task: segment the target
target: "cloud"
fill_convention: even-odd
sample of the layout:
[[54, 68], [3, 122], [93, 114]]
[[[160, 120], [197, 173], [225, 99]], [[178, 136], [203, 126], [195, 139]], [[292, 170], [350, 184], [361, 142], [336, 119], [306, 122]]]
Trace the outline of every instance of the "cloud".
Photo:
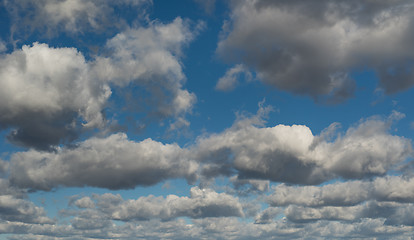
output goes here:
[[201, 23], [192, 29], [189, 22], [178, 17], [173, 22], [166, 24], [155, 22], [150, 23], [148, 27], [131, 28], [118, 34], [107, 41], [106, 46], [107, 50], [110, 51], [109, 57], [97, 57], [92, 69], [97, 78], [102, 79], [116, 86], [125, 87], [132, 84], [145, 90], [142, 94], [149, 93], [149, 97], [144, 100], [141, 104], [149, 103], [149, 105], [155, 108], [153, 114], [159, 115], [163, 117], [170, 116], [176, 116], [189, 111], [192, 107], [196, 100], [196, 95], [182, 88], [186, 78], [182, 70], [182, 65], [180, 59], [182, 56], [182, 48], [192, 41], [196, 35]]
[[414, 179], [400, 176], [387, 176], [385, 177], [378, 177], [371, 181], [359, 181], [361, 180], [334, 183], [321, 186], [289, 186], [282, 184], [275, 187], [273, 193], [267, 198], [269, 203], [273, 206], [286, 206], [291, 204], [311, 207], [332, 206], [350, 206], [359, 204], [370, 200], [408, 203], [414, 201]]
[[79, 208], [94, 208], [95, 204], [94, 203], [90, 197], [82, 197], [84, 198], [77, 199], [73, 204]]
[[197, 139], [196, 157], [202, 164], [202, 173], [207, 177], [237, 173], [239, 178], [271, 180], [271, 181], [298, 184], [318, 184], [328, 180], [337, 178], [358, 179], [384, 175], [391, 169], [411, 156], [412, 149], [410, 140], [403, 137], [396, 136], [389, 134], [390, 122], [374, 117], [361, 121], [358, 125], [349, 128], [343, 136], [338, 135], [332, 140], [324, 139], [332, 129], [324, 131], [321, 136], [315, 136], [307, 126], [299, 125], [277, 125], [273, 127], [259, 127], [249, 124], [237, 124], [221, 133], [203, 137]]
[[16, 153], [11, 156], [10, 181], [18, 187], [48, 191], [59, 186], [89, 186], [113, 189], [122, 189], [133, 188], [137, 186], [149, 186], [170, 178], [185, 178], [190, 181], [194, 180], [197, 164], [186, 157], [186, 151], [175, 144], [164, 144], [148, 139], [139, 142], [129, 141], [124, 133], [117, 133], [104, 138], [92, 138], [79, 143], [74, 147], [57, 148], [56, 152], [44, 152], [33, 150]]
[[[125, 7], [134, 8], [138, 10], [137, 16], [141, 15], [145, 15], [145, 6], [152, 4], [151, 0], [108, 1], [87, 0], [85, 1], [77, 0], [42, 0], [31, 2], [20, 0], [15, 0], [11, 1], [7, 0], [3, 2], [12, 19], [12, 34], [25, 35], [36, 31], [49, 36], [54, 36], [59, 32], [64, 32], [72, 34], [82, 34], [86, 32], [99, 32], [110, 31], [125, 27], [127, 19], [114, 13], [114, 8], [121, 8]], [[25, 33], [20, 29], [26, 29]]]
[[49, 224], [54, 222], [52, 220], [45, 216], [45, 211], [41, 208], [36, 206], [31, 202], [24, 199], [19, 199], [14, 197], [10, 195], [0, 195], [0, 211], [1, 215], [0, 219], [8, 221], [30, 223], [43, 223]]
[[217, 48], [217, 54], [226, 61], [238, 64], [243, 64], [255, 70], [258, 78], [265, 83], [295, 94], [307, 95], [319, 100], [339, 102], [352, 97], [355, 89], [355, 82], [349, 77], [349, 73], [355, 69], [370, 68], [376, 72], [379, 78], [379, 85], [388, 93], [394, 93], [410, 88], [414, 83], [412, 62], [414, 58], [414, 52], [406, 49], [411, 49], [411, 43], [414, 36], [412, 11], [414, 6], [411, 2], [403, 0], [391, 1], [326, 1], [282, 1], [249, 0], [245, 1], [233, 1], [231, 7], [230, 20], [223, 24], [222, 35]]
[[[376, 237], [379, 239], [406, 239], [412, 235], [413, 227], [397, 225], [385, 225], [385, 219], [381, 218], [377, 219], [365, 218], [355, 222], [339, 221], [323, 221], [310, 222], [307, 224], [299, 224], [290, 222], [285, 219], [281, 219], [264, 224], [256, 224], [241, 220], [235, 217], [221, 217], [215, 218], [209, 218], [191, 219], [190, 223], [184, 219], [175, 219], [171, 221], [161, 221], [157, 220], [143, 221], [131, 221], [120, 224], [105, 225], [101, 228], [90, 229], [82, 228], [77, 229], [70, 225], [48, 225], [16, 223], [0, 223], [0, 231], [3, 233], [12, 233], [16, 234], [10, 239], [48, 239], [49, 236], [57, 236], [64, 239], [73, 239], [74, 237], [83, 238], [87, 237], [105, 239], [111, 238], [122, 239], [142, 238], [149, 239], [188, 239], [201, 238], [208, 236], [217, 239], [276, 239], [338, 238], [358, 238], [360, 239]], [[94, 222], [96, 216], [91, 216], [91, 222]]]
[[80, 119], [85, 127], [95, 127], [104, 125], [104, 118], [101, 112], [104, 105], [111, 94], [111, 91], [107, 84], [97, 81], [92, 81], [88, 75], [88, 65], [83, 55], [74, 48], [52, 48], [46, 44], [34, 43], [33, 46], [23, 46], [21, 50], [16, 50], [12, 53], [3, 55], [0, 59], [0, 127], [4, 129], [10, 127], [15, 128], [8, 136], [9, 141], [20, 145], [45, 149], [49, 149], [50, 145], [55, 145], [63, 141], [69, 141], [76, 138], [79, 123]]
[[[27, 147], [32, 147], [44, 150], [51, 150], [57, 144], [74, 141], [81, 131], [97, 127], [102, 128], [106, 126], [108, 122], [104, 116], [103, 109], [107, 104], [112, 92], [111, 88], [125, 88], [134, 89], [139, 92], [140, 99], [133, 99], [132, 103], [141, 107], [139, 111], [145, 114], [147, 118], [163, 119], [169, 117], [180, 119], [186, 123], [185, 114], [190, 112], [196, 101], [196, 95], [183, 88], [185, 79], [180, 60], [182, 48], [194, 38], [201, 24], [190, 30], [190, 22], [177, 18], [172, 23], [164, 24], [154, 22], [148, 28], [141, 27], [120, 33], [108, 41], [106, 47], [112, 53], [105, 57], [101, 56], [86, 61], [82, 53], [74, 48], [56, 48], [50, 47], [46, 44], [35, 43], [31, 46], [24, 45], [21, 50], [16, 50], [9, 54], [4, 54], [0, 60], [0, 128], [13, 128], [7, 139], [13, 143]], [[130, 104], [128, 100], [124, 103]]]
[[113, 195], [108, 193], [101, 196], [97, 195], [93, 197], [96, 200], [99, 212], [106, 214], [108, 218], [121, 221], [138, 221], [156, 219], [160, 219], [164, 221], [173, 219], [179, 217], [202, 218], [211, 217], [221, 217], [236, 216], [240, 217], [244, 216], [243, 209], [237, 198], [231, 196], [225, 193], [218, 193], [210, 189], [201, 189], [197, 187], [193, 187], [190, 191], [190, 197], [181, 197], [174, 195], [169, 195], [165, 197], [156, 197], [151, 195], [139, 198], [135, 200], [124, 200], [118, 195]]
[[193, 0], [202, 7], [207, 14], [211, 15], [215, 10], [215, 8], [216, 0]]
[[227, 70], [224, 76], [219, 79], [216, 85], [216, 90], [225, 91], [229, 91], [234, 89], [239, 82], [238, 83], [238, 78], [243, 75], [244, 75], [247, 81], [249, 81], [252, 79], [252, 75], [243, 65], [239, 64]]
[[8, 179], [0, 178], [0, 223], [5, 221], [10, 222], [20, 223], [41, 224], [52, 224], [55, 222], [53, 220], [46, 216], [46, 211], [42, 208], [37, 206], [27, 198], [26, 192], [11, 185]]
[[236, 176], [234, 176], [229, 179], [230, 181], [233, 185], [234, 190], [236, 190], [236, 193], [240, 195], [247, 195], [253, 193], [263, 193], [268, 191], [269, 189], [270, 182], [267, 180], [247, 179], [240, 179]]
[[0, 38], [0, 53], [1, 53], [7, 50], [7, 48], [6, 43], [2, 40]]
[[384, 225], [397, 226], [414, 226], [414, 219], [410, 213], [414, 210], [413, 204], [398, 204], [391, 202], [380, 202], [371, 201], [361, 205], [342, 207], [335, 207], [329, 206], [318, 208], [313, 208], [291, 205], [285, 209], [284, 213], [289, 221], [297, 223], [306, 223], [324, 220], [333, 221], [338, 221], [359, 222], [363, 219], [385, 219]]
[[279, 215], [283, 213], [282, 209], [273, 207], [268, 207], [270, 208], [267, 208], [258, 214], [255, 218], [255, 224], [266, 224], [271, 223], [274, 218]]

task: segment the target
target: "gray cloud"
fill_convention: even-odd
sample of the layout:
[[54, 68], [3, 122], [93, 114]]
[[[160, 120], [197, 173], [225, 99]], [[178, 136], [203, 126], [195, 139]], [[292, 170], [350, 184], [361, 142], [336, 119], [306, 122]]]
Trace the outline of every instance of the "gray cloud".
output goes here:
[[384, 221], [384, 225], [397, 226], [414, 226], [414, 219], [411, 213], [414, 209], [413, 203], [407, 204], [400, 204], [392, 202], [385, 202], [381, 203], [379, 202], [371, 201], [364, 204], [354, 206], [342, 207], [335, 207], [329, 206], [318, 208], [314, 208], [292, 205], [286, 208], [284, 212], [288, 220], [297, 223], [306, 223], [324, 220], [333, 221], [338, 221], [359, 222], [363, 219], [379, 219]]
[[267, 208], [258, 214], [255, 218], [255, 224], [268, 224], [272, 222], [275, 217], [283, 213], [282, 209], [274, 207], [270, 207], [268, 208]]
[[371, 68], [378, 74], [380, 85], [387, 93], [394, 93], [411, 87], [414, 83], [412, 69], [412, 63], [414, 56], [411, 45], [414, 36], [412, 11], [414, 6], [412, 2], [404, 0], [392, 1], [327, 1], [283, 1], [249, 0], [247, 1], [233, 1], [231, 5], [232, 11], [230, 15], [230, 20], [223, 25], [222, 36], [217, 48], [217, 54], [227, 61], [234, 63], [242, 63], [255, 70], [259, 79], [266, 83], [276, 87], [296, 94], [307, 95], [319, 99], [337, 102], [342, 101], [352, 96], [355, 89], [355, 82], [347, 76], [351, 70], [367, 67]]
[[203, 162], [202, 173], [207, 177], [218, 175], [229, 175], [236, 171], [240, 179], [251, 178], [298, 184], [318, 184], [328, 180], [340, 177], [350, 179], [359, 179], [386, 174], [391, 169], [408, 158], [412, 153], [411, 141], [403, 137], [391, 135], [389, 132], [391, 116], [387, 121], [375, 117], [361, 121], [358, 125], [349, 128], [343, 136], [338, 135], [332, 140], [325, 139], [328, 131], [333, 132], [332, 128], [325, 131], [319, 136], [314, 136], [308, 127], [301, 125], [279, 125], [272, 127], [257, 127], [247, 122], [240, 124], [236, 123], [230, 128], [221, 133], [199, 138], [197, 142], [196, 158]]
[[254, 193], [263, 193], [268, 191], [269, 189], [270, 182], [267, 180], [247, 179], [240, 179], [236, 176], [234, 176], [229, 179], [230, 181], [233, 185], [235, 192], [240, 195], [248, 195]]
[[59, 186], [90, 186], [117, 189], [133, 188], [138, 185], [145, 186], [152, 185], [169, 178], [186, 178], [193, 181], [198, 165], [186, 158], [185, 151], [175, 144], [163, 144], [149, 139], [139, 142], [129, 141], [124, 133], [118, 133], [105, 138], [92, 138], [82, 142], [73, 148], [58, 148], [56, 152], [43, 152], [32, 150], [11, 155], [10, 181], [19, 187], [43, 190], [50, 190]]
[[244, 216], [242, 206], [236, 197], [223, 193], [218, 193], [210, 189], [201, 189], [197, 187], [193, 187], [190, 191], [190, 197], [181, 197], [174, 195], [169, 195], [166, 197], [157, 197], [153, 196], [141, 197], [135, 200], [124, 200], [118, 195], [107, 194], [100, 196], [96, 194], [93, 198], [96, 200], [99, 211], [105, 213], [111, 219], [123, 221], [160, 219], [164, 221], [183, 216], [194, 218], [219, 217], [236, 216], [240, 217]]
[[[196, 101], [196, 95], [182, 88], [185, 80], [180, 61], [182, 47], [189, 43], [195, 36], [202, 24], [190, 29], [190, 22], [179, 18], [168, 24], [154, 23], [146, 28], [129, 29], [108, 40], [106, 48], [113, 52], [106, 57], [99, 56], [89, 61], [75, 48], [53, 48], [45, 44], [35, 43], [31, 46], [24, 45], [21, 50], [16, 50], [9, 54], [4, 54], [0, 60], [0, 129], [13, 128], [7, 138], [11, 142], [20, 145], [45, 150], [50, 150], [57, 144], [70, 142], [77, 138], [82, 131], [93, 128], [104, 128], [109, 122], [104, 118], [103, 109], [107, 104], [112, 92], [110, 87], [138, 89], [143, 93], [141, 99], [134, 99], [132, 104], [141, 105], [140, 111], [157, 119], [171, 117], [188, 123], [185, 119], [185, 114], [191, 111], [192, 107]], [[180, 126], [172, 122], [174, 127]]]
[[314, 186], [288, 186], [283, 183], [273, 188], [273, 192], [267, 199], [272, 206], [277, 206], [298, 205], [314, 207], [331, 206], [350, 206], [359, 204], [370, 200], [409, 203], [414, 201], [414, 179], [397, 176], [389, 176], [385, 177], [379, 177], [372, 181], [351, 181], [328, 184], [320, 187]]
[[34, 43], [33, 46], [23, 46], [21, 50], [17, 50], [9, 54], [4, 55], [0, 60], [0, 128], [16, 127], [7, 138], [11, 141], [26, 146], [31, 146], [43, 149], [48, 149], [50, 145], [58, 144], [62, 140], [73, 140], [78, 133], [76, 117], [81, 117], [84, 127], [95, 127], [104, 125], [104, 119], [101, 111], [111, 92], [108, 85], [91, 80], [88, 76], [88, 66], [82, 54], [73, 48], [52, 48], [45, 44]]
[[177, 17], [174, 21], [168, 24], [163, 24], [156, 22], [152, 23], [147, 27], [131, 28], [120, 33], [107, 41], [106, 47], [109, 52], [109, 57], [98, 56], [92, 66], [93, 75], [118, 87], [124, 87], [133, 85], [140, 87], [141, 91], [144, 90], [140, 95], [149, 95], [142, 101], [138, 104], [154, 107], [152, 114], [158, 115], [162, 117], [171, 116], [179, 116], [186, 112], [190, 111], [196, 100], [195, 94], [189, 92], [182, 87], [186, 79], [182, 69], [182, 65], [180, 60], [182, 56], [182, 48], [194, 39], [203, 24], [201, 22], [192, 29], [190, 21], [183, 20]]
[[234, 89], [239, 82], [238, 83], [238, 78], [240, 78], [240, 76], [244, 76], [248, 82], [252, 79], [252, 74], [247, 70], [245, 66], [239, 64], [227, 70], [224, 76], [219, 79], [216, 85], [216, 90], [224, 91], [228, 91]]
[[355, 222], [331, 221], [324, 221], [310, 222], [306, 225], [302, 224], [296, 224], [282, 219], [270, 222], [266, 224], [256, 224], [244, 221], [234, 217], [222, 217], [220, 218], [212, 218], [192, 219], [190, 223], [183, 219], [175, 219], [172, 221], [159, 221], [155, 220], [147, 221], [130, 221], [123, 224], [106, 226], [101, 229], [76, 229], [69, 225], [48, 225], [16, 223], [0, 223], [0, 232], [5, 233], [16, 233], [11, 239], [52, 239], [58, 237], [63, 239], [86, 238], [99, 238], [134, 239], [138, 238], [153, 239], [186, 239], [203, 238], [207, 237], [217, 239], [293, 239], [353, 238], [360, 239], [376, 237], [378, 239], [396, 239], [400, 240], [407, 239], [412, 235], [413, 227], [397, 225], [384, 225], [385, 219], [380, 218], [376, 219], [365, 218]]
[[7, 179], [0, 178], [0, 223], [3, 221], [19, 223], [42, 224], [52, 224], [55, 222], [53, 220], [46, 216], [46, 211], [42, 208], [37, 206], [28, 199], [26, 192], [11, 185]]

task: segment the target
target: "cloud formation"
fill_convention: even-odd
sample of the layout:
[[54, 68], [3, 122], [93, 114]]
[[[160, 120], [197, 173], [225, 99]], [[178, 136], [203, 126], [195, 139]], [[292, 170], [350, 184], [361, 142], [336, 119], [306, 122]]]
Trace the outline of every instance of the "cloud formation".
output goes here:
[[355, 88], [355, 83], [349, 76], [350, 71], [367, 67], [372, 69], [379, 75], [379, 86], [384, 89], [386, 93], [394, 93], [409, 88], [414, 84], [412, 66], [414, 52], [410, 50], [414, 34], [413, 30], [414, 20], [411, 13], [414, 7], [413, 3], [405, 0], [389, 1], [341, 1], [304, 1], [283, 1], [248, 0], [231, 2], [230, 20], [223, 25], [222, 36], [217, 48], [217, 54], [226, 61], [234, 63], [242, 63], [255, 70], [259, 79], [266, 83], [286, 91], [315, 98], [336, 102], [345, 100], [353, 95]]
[[27, 147], [32, 147], [43, 150], [52, 150], [57, 144], [70, 142], [76, 139], [81, 131], [89, 129], [105, 127], [108, 123], [104, 116], [104, 109], [110, 98], [113, 88], [122, 88], [131, 87], [142, 93], [140, 99], [134, 99], [131, 105], [141, 105], [139, 111], [156, 119], [163, 119], [170, 117], [186, 122], [185, 114], [190, 112], [196, 100], [196, 95], [183, 88], [185, 78], [180, 61], [182, 54], [182, 48], [194, 38], [201, 25], [190, 30], [190, 22], [178, 18], [168, 24], [154, 23], [146, 28], [142, 27], [125, 31], [108, 40], [106, 47], [112, 53], [107, 56], [98, 56], [87, 61], [81, 52], [74, 48], [57, 48], [51, 47], [46, 44], [35, 43], [31, 46], [24, 45], [21, 50], [16, 50], [9, 54], [4, 54], [0, 59], [0, 125], [2, 129], [13, 128], [7, 139], [13, 143]]
[[0, 58], [0, 125], [2, 129], [12, 127], [16, 129], [7, 137], [11, 142], [26, 146], [46, 149], [61, 142], [61, 140], [73, 140], [76, 136], [79, 117], [85, 127], [98, 127], [104, 125], [104, 118], [101, 111], [111, 93], [109, 86], [102, 82], [92, 80], [88, 74], [88, 65], [83, 55], [74, 48], [56, 48], [50, 47], [46, 44], [34, 43], [33, 46], [23, 46], [21, 50], [17, 50]]
[[181, 62], [182, 50], [188, 43], [192, 41], [201, 29], [203, 24], [201, 23], [192, 28], [190, 22], [177, 17], [172, 23], [165, 24], [154, 22], [150, 23], [148, 27], [131, 28], [120, 33], [108, 40], [105, 47], [110, 52], [108, 57], [100, 56], [96, 58], [92, 68], [93, 74], [99, 79], [120, 87], [137, 86], [144, 90], [144, 94], [149, 96], [139, 103], [148, 105], [153, 113], [162, 117], [171, 116], [177, 116], [190, 111], [196, 100], [196, 95], [182, 88], [186, 78], [183, 72]]
[[388, 176], [386, 177], [379, 177], [372, 181], [355, 181], [341, 182], [320, 186], [288, 186], [284, 184], [280, 184], [273, 189], [273, 193], [268, 198], [268, 202], [273, 206], [286, 206], [291, 204], [311, 207], [334, 206], [353, 206], [370, 200], [406, 203], [413, 202], [414, 200], [414, 179], [398, 176]]
[[197, 159], [203, 163], [202, 170], [205, 176], [229, 175], [236, 171], [241, 179], [245, 178], [260, 179], [297, 184], [319, 184], [325, 181], [337, 178], [358, 179], [384, 175], [394, 167], [408, 158], [412, 153], [411, 141], [403, 137], [396, 136], [389, 133], [390, 124], [389, 120], [384, 120], [375, 117], [361, 121], [358, 125], [349, 128], [343, 136], [338, 135], [332, 140], [326, 139], [326, 135], [335, 133], [335, 124], [326, 130], [319, 136], [315, 136], [307, 126], [299, 125], [288, 126], [284, 125], [277, 125], [273, 127], [258, 127], [250, 124], [238, 125], [237, 124], [221, 133], [199, 138], [197, 144]]
[[126, 189], [138, 186], [149, 186], [170, 178], [185, 178], [189, 181], [194, 180], [197, 164], [186, 157], [185, 150], [174, 144], [164, 144], [148, 139], [139, 142], [129, 141], [125, 133], [117, 133], [104, 138], [92, 138], [79, 143], [73, 148], [66, 147], [58, 149], [54, 152], [45, 152], [34, 150], [16, 153], [11, 157], [10, 180], [14, 185], [24, 188], [43, 190], [47, 191], [60, 186], [76, 186], [80, 187], [87, 186], [99, 187], [111, 189]]
[[[127, 222], [132, 221], [148, 221], [152, 219], [159, 219], [163, 221], [171, 220], [180, 217], [200, 218], [213, 217], [224, 217], [235, 216], [240, 217], [244, 216], [242, 206], [238, 199], [225, 193], [218, 193], [210, 189], [201, 189], [197, 187], [193, 187], [190, 191], [190, 197], [181, 197], [174, 195], [169, 195], [165, 197], [156, 197], [152, 195], [141, 197], [137, 199], [124, 200], [121, 196], [108, 193], [101, 195], [95, 195], [91, 198], [95, 200], [96, 209], [99, 213], [109, 219], [123, 221]], [[89, 208], [85, 211], [89, 211], [94, 208], [93, 201], [88, 196], [74, 201], [75, 205], [82, 208]]]

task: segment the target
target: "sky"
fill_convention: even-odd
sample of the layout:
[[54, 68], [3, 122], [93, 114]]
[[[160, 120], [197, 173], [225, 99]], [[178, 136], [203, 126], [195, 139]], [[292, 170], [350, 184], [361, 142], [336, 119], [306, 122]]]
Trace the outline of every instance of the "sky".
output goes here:
[[412, 141], [414, 137], [414, 2], [409, 0], [197, 0], [35, 0], [0, 0], [0, 239], [307, 239], [414, 239], [414, 166]]

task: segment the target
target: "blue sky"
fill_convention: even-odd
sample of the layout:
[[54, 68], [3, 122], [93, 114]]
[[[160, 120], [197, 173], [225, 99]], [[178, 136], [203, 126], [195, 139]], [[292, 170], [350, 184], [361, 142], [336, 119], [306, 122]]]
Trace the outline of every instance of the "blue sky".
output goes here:
[[228, 1], [208, 0], [129, 0], [121, 1], [73, 0], [3, 1], [0, 7], [0, 239], [370, 239], [411, 239], [414, 235], [414, 185], [412, 140], [414, 136], [413, 85], [414, 41], [414, 4], [407, 0], [388, 1], [326, 0], [271, 1], [263, 0]]

